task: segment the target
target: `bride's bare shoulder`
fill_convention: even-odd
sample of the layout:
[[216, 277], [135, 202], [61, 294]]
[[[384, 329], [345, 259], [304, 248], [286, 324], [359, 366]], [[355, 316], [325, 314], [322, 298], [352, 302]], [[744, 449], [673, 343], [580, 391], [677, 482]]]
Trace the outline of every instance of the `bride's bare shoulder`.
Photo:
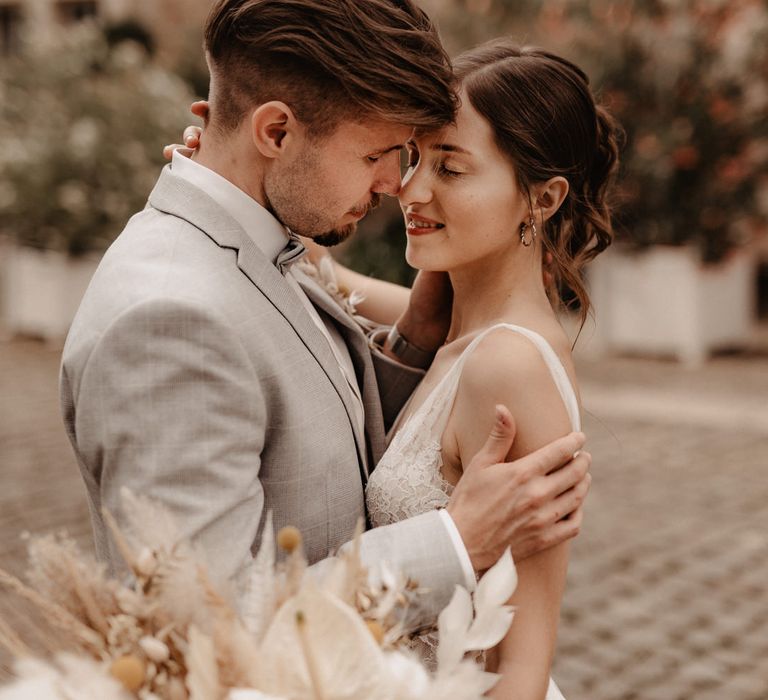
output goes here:
[[[472, 433], [485, 434], [484, 429], [492, 424], [495, 404], [507, 405], [515, 420], [518, 431], [516, 445], [524, 454], [570, 431], [570, 420], [561, 395], [554, 381], [547, 361], [535, 343], [525, 335], [502, 327], [491, 331], [481, 340], [466, 359], [462, 370], [454, 406], [452, 428], [456, 431], [458, 444], [469, 441], [474, 448]], [[559, 349], [553, 348], [559, 358]]]
[[[500, 326], [489, 331], [480, 341], [467, 357], [462, 371], [461, 382], [466, 388], [493, 394], [506, 393], [510, 390], [519, 391], [526, 388], [533, 388], [540, 382], [552, 382], [548, 362], [539, 346], [525, 331], [532, 332], [528, 329], [514, 330], [507, 326]], [[545, 333], [534, 332], [538, 339], [538, 343], [545, 342], [565, 367], [570, 363], [570, 353], [564, 338], [554, 333]]]

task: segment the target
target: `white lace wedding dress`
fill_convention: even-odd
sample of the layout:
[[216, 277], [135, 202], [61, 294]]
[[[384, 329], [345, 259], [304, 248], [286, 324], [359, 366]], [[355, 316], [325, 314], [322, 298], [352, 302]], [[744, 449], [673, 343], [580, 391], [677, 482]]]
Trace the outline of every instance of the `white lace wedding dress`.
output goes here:
[[[447, 505], [453, 488], [442, 476], [441, 438], [445, 429], [456, 394], [463, 366], [467, 358], [477, 346], [489, 333], [502, 328], [522, 335], [529, 339], [539, 350], [563, 399], [573, 430], [581, 430], [578, 401], [569, 377], [554, 350], [542, 336], [526, 328], [509, 324], [498, 324], [480, 333], [468, 346], [418, 409], [398, 428], [387, 449], [369, 479], [366, 489], [367, 507], [372, 526], [386, 525]], [[432, 649], [436, 640], [434, 636], [426, 635], [415, 642], [414, 648], [423, 656], [433, 661]], [[565, 700], [555, 684], [551, 679], [546, 700]]]

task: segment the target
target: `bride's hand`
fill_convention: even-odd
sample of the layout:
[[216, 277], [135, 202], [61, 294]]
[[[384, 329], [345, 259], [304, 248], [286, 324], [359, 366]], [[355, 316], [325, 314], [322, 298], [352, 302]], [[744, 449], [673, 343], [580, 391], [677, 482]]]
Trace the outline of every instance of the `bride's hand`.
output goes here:
[[445, 342], [450, 326], [452, 310], [453, 290], [447, 273], [421, 270], [418, 274], [412, 287], [407, 306], [396, 322], [397, 330], [408, 342], [429, 353], [434, 353]]
[[[203, 128], [195, 125], [188, 125], [183, 132], [183, 144], [174, 144], [166, 145], [163, 149], [163, 155], [166, 160], [171, 160], [173, 155], [174, 151], [178, 150], [184, 155], [189, 157], [200, 145], [203, 132]], [[207, 123], [209, 110], [209, 105], [207, 101], [201, 100], [193, 103], [190, 107], [192, 114], [202, 119], [204, 123]]]

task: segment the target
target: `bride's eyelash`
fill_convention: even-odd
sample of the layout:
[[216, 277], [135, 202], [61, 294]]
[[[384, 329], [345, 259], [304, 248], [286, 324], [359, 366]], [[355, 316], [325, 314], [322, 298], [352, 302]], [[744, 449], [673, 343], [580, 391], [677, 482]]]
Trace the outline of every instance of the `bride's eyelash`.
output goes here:
[[447, 168], [443, 162], [439, 162], [435, 168], [435, 171], [439, 177], [460, 178], [463, 174], [463, 173], [451, 170]]
[[[460, 178], [464, 173], [451, 170], [447, 168], [444, 161], [438, 161], [433, 167], [435, 173], [438, 177], [445, 178]], [[407, 152], [407, 169], [411, 169], [417, 166], [420, 161], [420, 155], [418, 151], [415, 147], [411, 146]]]

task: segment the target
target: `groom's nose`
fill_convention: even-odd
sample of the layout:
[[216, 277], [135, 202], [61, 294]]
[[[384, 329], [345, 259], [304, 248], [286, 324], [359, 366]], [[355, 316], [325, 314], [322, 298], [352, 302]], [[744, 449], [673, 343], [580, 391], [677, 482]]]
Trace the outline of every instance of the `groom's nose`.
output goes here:
[[400, 190], [401, 185], [400, 158], [399, 152], [395, 151], [386, 154], [380, 158], [377, 164], [376, 180], [371, 188], [372, 192], [390, 195], [391, 196], [397, 196]]

